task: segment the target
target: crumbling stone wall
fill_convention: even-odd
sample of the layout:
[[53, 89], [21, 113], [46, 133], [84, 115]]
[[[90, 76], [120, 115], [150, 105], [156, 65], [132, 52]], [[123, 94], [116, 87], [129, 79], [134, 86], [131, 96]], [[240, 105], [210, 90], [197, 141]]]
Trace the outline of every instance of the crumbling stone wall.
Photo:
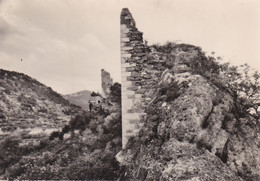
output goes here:
[[121, 71], [122, 99], [122, 144], [124, 148], [128, 138], [138, 133], [140, 128], [143, 126], [143, 122], [142, 122], [146, 115], [145, 110], [150, 102], [154, 96], [156, 88], [158, 85], [159, 78], [162, 72], [166, 68], [162, 66], [162, 62], [165, 63], [165, 57], [160, 56], [158, 53], [148, 50], [148, 48], [143, 41], [143, 33], [139, 31], [136, 27], [136, 23], [128, 9], [124, 8], [121, 13]]
[[103, 69], [101, 70], [101, 74], [102, 90], [102, 95], [103, 97], [107, 97], [110, 93], [110, 88], [113, 84], [113, 80], [110, 75], [111, 74]]

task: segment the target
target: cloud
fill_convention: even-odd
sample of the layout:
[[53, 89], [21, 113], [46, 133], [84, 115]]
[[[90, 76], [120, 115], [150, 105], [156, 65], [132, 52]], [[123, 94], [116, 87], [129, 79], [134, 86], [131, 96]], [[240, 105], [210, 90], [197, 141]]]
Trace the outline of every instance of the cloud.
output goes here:
[[[96, 23], [92, 16], [90, 16], [91, 12], [85, 12], [86, 6], [79, 3], [75, 3], [60, 1], [28, 1], [15, 1], [12, 8], [5, 8], [6, 17], [4, 17], [3, 22], [0, 27], [4, 41], [0, 42], [1, 53], [0, 54], [0, 62], [2, 67], [11, 70], [21, 71], [47, 84], [52, 86], [57, 90], [69, 93], [76, 90], [85, 89], [100, 89], [100, 70], [106, 64], [102, 63], [110, 56], [109, 50], [111, 43], [106, 43], [106, 34], [103, 35], [99, 28], [102, 24]], [[88, 84], [80, 86], [77, 82], [92, 82], [90, 88]], [[77, 86], [69, 86], [74, 84], [73, 80]], [[10, 4], [6, 4], [5, 7], [9, 7]]]
[[94, 90], [100, 89], [100, 69], [104, 68], [109, 71], [116, 81], [120, 81], [120, 12], [122, 7], [128, 7], [136, 20], [138, 29], [144, 33], [144, 37], [150, 43], [163, 43], [167, 41], [182, 40], [181, 42], [189, 43], [200, 46], [208, 51], [215, 51], [219, 56], [235, 57], [236, 61], [243, 59], [247, 61], [252, 60], [250, 64], [260, 68], [260, 65], [256, 63], [260, 56], [258, 49], [259, 45], [259, 22], [259, 10], [253, 0], [245, 2], [241, 0], [237, 1], [220, 1], [208, 2], [204, 0], [199, 0], [194, 2], [177, 0], [173, 1], [169, 0], [160, 1], [156, 0], [147, 1], [143, 0], [133, 1], [79, 0], [75, 1], [71, 0], [25, 0], [21, 1], [13, 0], [0, 0], [0, 62], [1, 68], [23, 72], [52, 87], [59, 92], [68, 93], [85, 89]]
[[5, 36], [6, 37], [9, 33], [10, 35], [10, 32], [12, 29], [10, 25], [5, 21], [1, 18], [0, 19], [0, 39], [3, 40]]

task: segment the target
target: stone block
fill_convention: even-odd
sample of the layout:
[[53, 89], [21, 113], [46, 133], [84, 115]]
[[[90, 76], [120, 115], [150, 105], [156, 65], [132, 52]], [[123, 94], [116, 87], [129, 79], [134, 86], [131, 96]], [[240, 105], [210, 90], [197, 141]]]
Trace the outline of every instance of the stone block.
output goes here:
[[124, 53], [120, 55], [122, 56], [120, 57], [125, 58], [131, 58], [132, 54], [128, 53]]
[[128, 94], [127, 99], [131, 99], [135, 98], [135, 95], [129, 95]]
[[124, 76], [131, 76], [132, 73], [130, 72], [122, 72], [121, 75]]
[[128, 67], [135, 67], [137, 65], [134, 63], [129, 64], [131, 63], [123, 63], [122, 62], [121, 67], [125, 68]]
[[137, 82], [142, 80], [142, 78], [140, 77], [135, 77], [129, 76], [127, 77], [126, 77], [128, 81], [133, 81]]
[[125, 115], [125, 118], [129, 120], [140, 120], [140, 116], [143, 114], [140, 113], [127, 113], [129, 114]]
[[137, 99], [141, 99], [143, 95], [144, 94], [135, 94], [135, 96]]
[[133, 47], [123, 46], [121, 47], [121, 51], [124, 50], [122, 51], [127, 50], [133, 50]]
[[127, 25], [123, 24], [121, 24], [120, 27], [121, 34], [124, 34], [129, 32], [129, 28], [127, 28]]
[[[122, 63], [121, 61], [121, 68], [123, 68], [130, 67], [130, 63]], [[122, 57], [121, 60], [122, 62]], [[125, 60], [124, 58], [123, 60]]]
[[144, 74], [142, 77], [146, 79], [151, 79], [153, 77], [149, 74]]
[[130, 95], [135, 95], [135, 91], [128, 90], [126, 91], [122, 91], [122, 95], [127, 95], [125, 96]]
[[131, 124], [136, 124], [140, 121], [140, 117], [139, 119], [130, 119], [127, 121]]
[[129, 79], [130, 76], [123, 76], [121, 71], [121, 81], [122, 83], [126, 81], [130, 81], [130, 77]]
[[142, 88], [142, 89], [137, 90], [136, 93], [139, 94], [144, 94], [147, 90]]
[[138, 90], [138, 86], [129, 86], [131, 87], [127, 87], [127, 90], [137, 91]]
[[[144, 126], [144, 123], [139, 123], [135, 125], [135, 129], [134, 130], [138, 130], [139, 133], [140, 129]], [[134, 132], [136, 131], [132, 131]]]
[[[128, 87], [133, 86], [132, 82], [130, 81], [126, 81], [127, 82], [124, 82], [122, 87], [125, 86], [123, 87]], [[127, 90], [126, 88], [125, 90]]]
[[144, 111], [144, 109], [136, 107], [135, 107], [131, 109], [127, 109], [127, 113], [143, 113]]
[[129, 42], [131, 40], [128, 38], [123, 38], [122, 36], [121, 41], [122, 42]]
[[148, 97], [149, 98], [145, 98], [145, 101], [151, 101], [152, 99]]
[[131, 75], [133, 77], [140, 77], [142, 75], [138, 72], [132, 72]]
[[135, 67], [134, 66], [132, 67], [126, 67], [126, 71], [128, 72], [132, 72], [135, 71]]
[[131, 57], [124, 57], [126, 58], [121, 58], [121, 63], [131, 63], [132, 62]]
[[128, 38], [127, 34], [124, 33], [123, 35], [122, 33], [120, 37], [123, 38]]
[[126, 129], [126, 133], [133, 133], [133, 130], [128, 129], [127, 131]]
[[120, 44], [121, 47], [125, 46], [128, 47], [132, 47], [133, 46], [130, 41], [124, 42], [121, 41]]
[[121, 54], [131, 54], [131, 50], [121, 50]]
[[[127, 109], [133, 107], [134, 106], [133, 101], [132, 99], [122, 99], [123, 102], [124, 100], [124, 104], [121, 106], [123, 106]], [[127, 112], [127, 111], [126, 110], [126, 112]]]
[[141, 57], [145, 56], [145, 53], [139, 52], [140, 53], [135, 53], [131, 56], [134, 57]]
[[137, 129], [133, 130], [133, 135], [137, 135], [140, 131], [140, 129]]

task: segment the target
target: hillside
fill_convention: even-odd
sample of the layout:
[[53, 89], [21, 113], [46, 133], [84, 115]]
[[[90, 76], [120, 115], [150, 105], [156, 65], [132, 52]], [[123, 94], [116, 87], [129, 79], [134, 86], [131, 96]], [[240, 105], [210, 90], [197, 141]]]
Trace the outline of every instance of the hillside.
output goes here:
[[[7, 179], [14, 180], [86, 180], [113, 180], [117, 178], [120, 172], [120, 167], [118, 162], [116, 161], [115, 156], [121, 149], [121, 126], [120, 101], [121, 89], [120, 84], [117, 83], [113, 92], [102, 104], [102, 108], [97, 111], [87, 112], [79, 112], [67, 122], [57, 131], [53, 131], [48, 138], [43, 136], [39, 138], [39, 144], [30, 144], [28, 145], [20, 144], [20, 135], [12, 134], [0, 141], [0, 179], [7, 180]], [[60, 108], [56, 106], [55, 108]]]
[[89, 109], [89, 102], [91, 95], [92, 92], [87, 90], [85, 90], [71, 94], [66, 95], [62, 96], [71, 103], [81, 107], [82, 109], [87, 110]]
[[42, 137], [44, 135], [49, 135], [52, 130], [59, 129], [70, 120], [71, 115], [75, 113], [80, 110], [77, 106], [71, 104], [60, 95], [52, 90], [50, 87], [47, 87], [36, 80], [24, 74], [0, 69], [0, 130], [1, 138], [7, 137], [11, 132], [13, 136], [14, 135], [21, 135], [22, 140], [32, 140], [32, 138]]

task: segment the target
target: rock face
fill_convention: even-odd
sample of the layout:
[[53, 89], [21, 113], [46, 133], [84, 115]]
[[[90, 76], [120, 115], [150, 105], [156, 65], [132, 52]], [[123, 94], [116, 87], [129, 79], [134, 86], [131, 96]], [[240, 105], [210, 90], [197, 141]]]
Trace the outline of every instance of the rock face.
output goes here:
[[[193, 75], [188, 72], [176, 73], [172, 70], [167, 70], [163, 75], [159, 86], [170, 85], [178, 80], [179, 91], [179, 95], [174, 101], [167, 101], [164, 95], [157, 95], [156, 99], [160, 100], [150, 105], [145, 124], [139, 135], [130, 140], [123, 151], [118, 156], [122, 163], [129, 166], [128, 175], [130, 179], [161, 180], [246, 180], [260, 180], [260, 153], [259, 144], [260, 146], [259, 122], [250, 117], [244, 118], [236, 118], [234, 103], [235, 104], [231, 95], [217, 88], [200, 75]], [[186, 85], [185, 87], [180, 85]]]
[[[130, 137], [125, 147], [116, 157], [126, 169], [125, 173], [121, 177], [122, 180], [235, 180], [260, 180], [260, 122], [249, 115], [239, 115], [238, 106], [233, 94], [199, 73], [200, 67], [204, 66], [204, 70], [210, 72], [215, 70], [207, 70], [205, 61], [209, 61], [200, 48], [188, 45], [182, 44], [176, 45], [166, 53], [158, 52], [150, 47], [150, 51], [145, 52], [145, 56], [141, 56], [142, 60], [142, 66], [139, 70], [140, 74], [135, 76], [138, 63], [128, 63], [128, 66], [133, 65], [130, 72], [130, 78], [135, 77], [140, 79], [131, 82], [131, 85], [138, 83], [139, 87], [134, 91], [135, 99], [137, 91], [143, 88], [144, 92], [141, 97], [146, 98], [145, 96], [151, 87], [151, 91], [149, 95], [151, 99], [144, 99], [142, 111], [146, 114], [145, 118], [139, 120], [143, 125], [134, 136]], [[150, 79], [148, 77], [154, 77], [154, 82], [150, 84]], [[142, 72], [146, 72], [148, 74], [142, 77]], [[129, 58], [134, 56], [130, 52]], [[125, 83], [125, 90], [129, 84]], [[143, 80], [147, 78], [148, 83]], [[125, 120], [123, 116], [123, 125]], [[123, 9], [122, 14], [126, 11]], [[124, 88], [124, 81], [122, 85]]]

